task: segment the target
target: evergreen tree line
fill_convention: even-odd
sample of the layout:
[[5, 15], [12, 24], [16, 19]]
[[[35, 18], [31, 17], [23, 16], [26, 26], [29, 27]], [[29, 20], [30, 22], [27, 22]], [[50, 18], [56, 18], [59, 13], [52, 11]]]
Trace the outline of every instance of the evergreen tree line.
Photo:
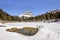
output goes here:
[[20, 18], [21, 17], [16, 16], [12, 16], [5, 12], [4, 13], [2, 9], [0, 9], [0, 20], [5, 21], [21, 21]]
[[12, 16], [5, 12], [4, 13], [2, 9], [0, 9], [0, 20], [5, 21], [17, 21], [21, 22], [22, 21], [27, 22], [38, 21], [42, 21], [53, 20], [58, 21], [59, 20], [60, 22], [59, 18], [60, 20], [60, 11], [54, 12], [47, 12], [43, 14], [33, 17], [25, 18], [23, 17], [21, 18], [17, 16]]
[[42, 21], [53, 20], [58, 21], [59, 18], [60, 20], [60, 11], [56, 11], [58, 12], [53, 13], [55, 12], [46, 12], [46, 13], [39, 16], [36, 16], [35, 19], [37, 21]]
[[30, 21], [28, 22], [37, 21], [50, 21], [51, 20], [56, 21], [60, 21], [60, 11], [55, 11], [57, 12], [50, 11], [52, 12], [47, 12], [43, 14], [37, 16], [24, 19], [22, 20], [25, 21]]

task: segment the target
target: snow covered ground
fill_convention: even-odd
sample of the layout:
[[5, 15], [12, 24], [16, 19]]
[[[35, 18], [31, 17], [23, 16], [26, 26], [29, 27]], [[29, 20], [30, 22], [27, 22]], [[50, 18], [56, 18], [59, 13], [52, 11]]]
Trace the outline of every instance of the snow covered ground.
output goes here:
[[[12, 23], [8, 23], [2, 24], [8, 27], [0, 27], [0, 40], [60, 40], [60, 23], [55, 23], [57, 22], [51, 23], [46, 23], [34, 22], [16, 22]], [[16, 33], [12, 32], [7, 32], [6, 29], [15, 27], [19, 28], [26, 27], [36, 27], [38, 25], [43, 25], [44, 27], [40, 29], [39, 30], [37, 34], [33, 36], [27, 36]], [[0, 25], [2, 25], [1, 22]]]

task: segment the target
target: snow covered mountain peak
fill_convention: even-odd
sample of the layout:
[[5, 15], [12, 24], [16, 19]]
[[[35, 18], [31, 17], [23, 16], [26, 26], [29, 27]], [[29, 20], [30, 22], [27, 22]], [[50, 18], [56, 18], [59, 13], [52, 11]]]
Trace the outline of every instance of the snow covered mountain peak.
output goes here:
[[32, 12], [28, 11], [25, 11], [25, 12], [19, 15], [19, 17], [33, 17], [33, 16]]

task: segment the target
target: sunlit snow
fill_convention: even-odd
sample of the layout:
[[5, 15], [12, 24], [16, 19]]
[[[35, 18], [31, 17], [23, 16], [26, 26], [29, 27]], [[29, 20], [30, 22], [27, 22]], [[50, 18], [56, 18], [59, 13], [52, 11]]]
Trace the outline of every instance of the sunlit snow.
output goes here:
[[[12, 23], [5, 23], [4, 25], [7, 27], [0, 27], [0, 40], [60, 40], [60, 23], [55, 22], [53, 23], [44, 23], [36, 22], [38, 23], [34, 22], [16, 22]], [[39, 28], [39, 31], [37, 32], [38, 33], [33, 36], [27, 36], [16, 33], [12, 32], [7, 32], [6, 29], [15, 27], [19, 28], [26, 27], [37, 27], [37, 25], [43, 25], [45, 27]], [[2, 24], [3, 23], [0, 23], [1, 26]]]

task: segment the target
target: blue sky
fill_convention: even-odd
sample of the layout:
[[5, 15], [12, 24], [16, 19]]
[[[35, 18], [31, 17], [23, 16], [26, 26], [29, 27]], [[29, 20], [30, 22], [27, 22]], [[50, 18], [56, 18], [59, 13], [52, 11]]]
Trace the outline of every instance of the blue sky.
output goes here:
[[58, 9], [60, 10], [60, 0], [0, 0], [0, 9], [2, 9], [11, 15], [18, 15], [22, 13], [27, 10], [32, 12], [34, 15], [38, 15], [46, 12], [47, 11], [51, 10]]

